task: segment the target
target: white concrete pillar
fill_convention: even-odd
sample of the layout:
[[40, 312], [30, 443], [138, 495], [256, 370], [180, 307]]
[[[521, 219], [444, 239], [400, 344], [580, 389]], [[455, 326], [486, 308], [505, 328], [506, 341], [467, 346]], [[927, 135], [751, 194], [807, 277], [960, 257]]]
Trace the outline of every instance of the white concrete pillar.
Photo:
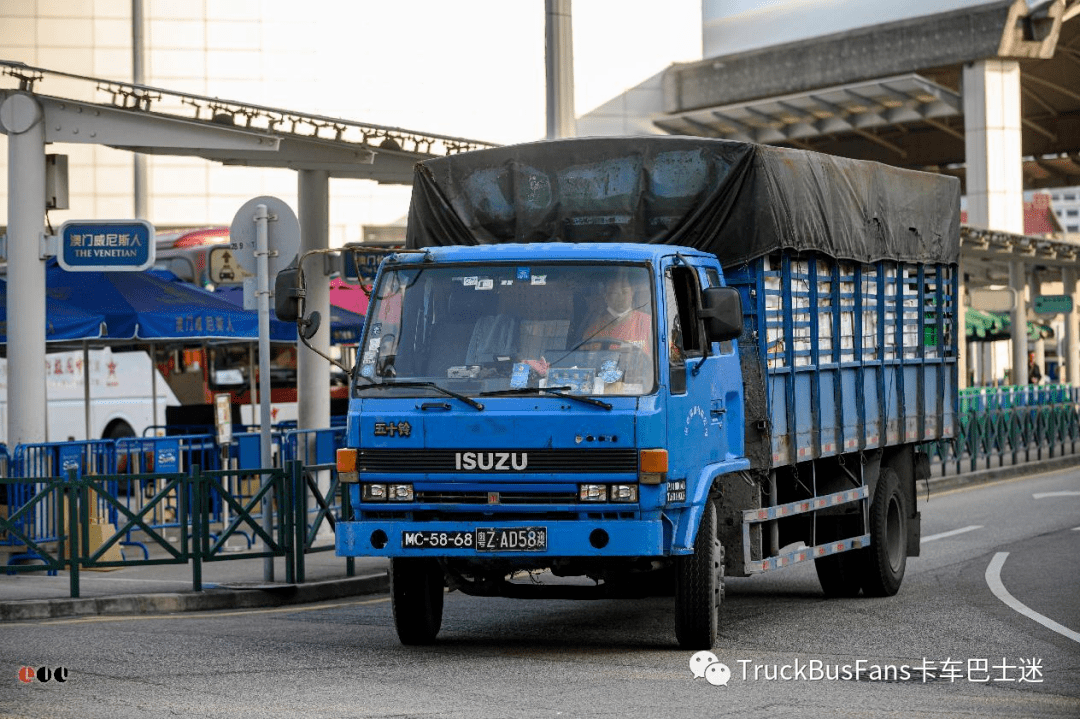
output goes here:
[[1027, 303], [1027, 275], [1024, 264], [1020, 262], [1009, 262], [1009, 286], [1015, 291], [1016, 301], [1010, 315], [1012, 338], [1011, 343], [1012, 347], [1011, 360], [1012, 372], [1010, 384], [1017, 385], [1026, 384], [1028, 379]]
[[1019, 234], [1023, 234], [1023, 204], [1020, 81], [1020, 67], [1017, 61], [990, 59], [965, 65], [963, 72], [963, 97], [965, 132], [966, 190], [968, 221], [969, 226]]
[[40, 258], [40, 239], [44, 232], [45, 198], [45, 130], [42, 108], [31, 95], [16, 94], [8, 97], [0, 108], [0, 120], [8, 136], [8, 174], [7, 361], [7, 443], [11, 452], [17, 444], [47, 442], [45, 366], [46, 356], [46, 291], [45, 264]]
[[[964, 65], [962, 78], [965, 131], [966, 183], [968, 224], [973, 227], [1023, 234], [1022, 146], [1019, 63], [1011, 60], [989, 59]], [[1024, 295], [1020, 294], [1012, 316], [1014, 330], [1012, 348], [1014, 384], [1024, 384], [1027, 380], [1026, 303], [1021, 300]], [[1010, 264], [1010, 286], [1021, 289], [1025, 281], [1022, 277], [1014, 279]]]
[[[300, 343], [298, 350], [298, 429], [321, 429], [330, 427], [330, 365], [327, 360]], [[300, 170], [298, 188], [299, 220], [301, 231], [300, 256], [311, 250], [328, 249], [329, 205], [329, 173], [323, 170]], [[315, 311], [320, 314], [322, 325], [318, 332], [309, 340], [310, 344], [325, 355], [329, 355], [331, 330], [330, 323], [329, 278], [326, 269], [327, 254], [311, 255], [303, 264], [306, 286], [305, 309], [306, 317]], [[323, 497], [328, 497], [332, 473], [328, 470], [321, 470], [314, 473], [317, 485]], [[309, 438], [305, 454], [308, 463], [315, 464], [315, 438]], [[319, 541], [331, 540], [334, 535], [325, 521], [317, 534]], [[309, 498], [306, 503], [309, 513], [314, 508], [314, 501]]]
[[1077, 293], [1077, 279], [1078, 273], [1076, 268], [1062, 268], [1063, 293], [1072, 297], [1073, 306], [1071, 311], [1064, 316], [1063, 352], [1062, 365], [1065, 370], [1067, 381], [1074, 386], [1080, 386], [1080, 306], [1080, 298]]
[[[1034, 361], [1037, 365], [1043, 378], [1047, 378], [1046, 360], [1045, 351], [1045, 341], [1041, 336], [1030, 343], [1029, 349], [1029, 353], [1034, 353]], [[1042, 294], [1042, 290], [1041, 281], [1036, 270], [1032, 268], [1029, 278], [1029, 301], [1028, 306], [1034, 307], [1035, 298]], [[1046, 322], [1049, 322], [1050, 318], [1046, 317]]]
[[981, 364], [981, 371], [979, 380], [979, 384], [983, 386], [992, 386], [996, 379], [993, 347], [993, 343], [989, 342], [984, 342], [979, 344], [979, 349]]
[[572, 137], [576, 136], [576, 123], [574, 107], [574, 87], [571, 0], [545, 0], [546, 19], [547, 139]]
[[[298, 349], [298, 427], [302, 429], [327, 428], [330, 423], [330, 366], [325, 359], [302, 345]], [[299, 222], [301, 231], [300, 256], [311, 250], [328, 249], [328, 204], [328, 172], [321, 170], [300, 170], [298, 188]], [[325, 354], [329, 354], [330, 340], [329, 280], [325, 269], [326, 255], [313, 255], [304, 264], [306, 287], [305, 310], [308, 315], [313, 311], [319, 312], [323, 326], [309, 342]]]

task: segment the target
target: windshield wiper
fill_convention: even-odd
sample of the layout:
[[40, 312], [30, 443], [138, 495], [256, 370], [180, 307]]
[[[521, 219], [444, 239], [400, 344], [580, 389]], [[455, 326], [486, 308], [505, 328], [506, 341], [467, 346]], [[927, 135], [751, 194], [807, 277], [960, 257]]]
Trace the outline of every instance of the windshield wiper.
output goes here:
[[433, 382], [427, 381], [414, 381], [392, 382], [384, 382], [358, 386], [357, 391], [373, 388], [428, 388], [436, 390], [445, 395], [459, 400], [473, 407], [479, 411], [484, 411], [484, 405], [469, 397], [445, 388]]
[[612, 410], [612, 404], [590, 397], [571, 394], [564, 392], [567, 390], [574, 389], [570, 386], [560, 386], [558, 387], [528, 387], [488, 391], [480, 393], [480, 396], [519, 395], [547, 393], [557, 397], [575, 400], [585, 403], [601, 407], [607, 410]]

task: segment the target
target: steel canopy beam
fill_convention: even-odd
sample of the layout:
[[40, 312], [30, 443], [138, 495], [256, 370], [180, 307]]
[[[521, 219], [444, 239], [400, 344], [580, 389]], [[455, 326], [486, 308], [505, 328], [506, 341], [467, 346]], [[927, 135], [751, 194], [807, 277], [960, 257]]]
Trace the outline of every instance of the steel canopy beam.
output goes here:
[[[113, 147], [143, 151], [149, 147], [176, 149], [234, 150], [268, 152], [277, 151], [280, 139], [261, 133], [159, 115], [40, 95], [34, 95], [44, 113], [46, 142], [107, 145]], [[0, 102], [17, 91], [0, 90]]]

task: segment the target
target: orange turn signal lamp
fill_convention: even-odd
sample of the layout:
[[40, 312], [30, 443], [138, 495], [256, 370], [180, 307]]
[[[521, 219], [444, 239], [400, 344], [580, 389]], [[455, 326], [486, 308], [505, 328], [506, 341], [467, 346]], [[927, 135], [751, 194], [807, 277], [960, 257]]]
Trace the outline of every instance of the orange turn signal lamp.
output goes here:
[[644, 484], [660, 484], [665, 481], [668, 468], [668, 452], [664, 449], [642, 449], [639, 454], [639, 483]]
[[358, 481], [357, 462], [357, 450], [352, 448], [343, 448], [337, 450], [336, 454], [337, 468], [339, 481], [343, 483], [354, 483]]

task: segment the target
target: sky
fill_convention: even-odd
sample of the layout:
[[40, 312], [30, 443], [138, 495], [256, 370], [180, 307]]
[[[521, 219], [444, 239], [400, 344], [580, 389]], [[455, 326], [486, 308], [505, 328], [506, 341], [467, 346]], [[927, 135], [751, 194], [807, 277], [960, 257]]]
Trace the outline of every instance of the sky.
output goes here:
[[[503, 143], [540, 139], [545, 134], [545, 17], [543, 0], [471, 0], [463, 4], [431, 0], [390, 3], [336, 3], [339, 15], [333, 24], [320, 24], [321, 41], [320, 58], [336, 67], [356, 67], [348, 86], [333, 91], [348, 93], [351, 119]], [[575, 110], [580, 116], [675, 62], [701, 59], [701, 0], [574, 0], [572, 6], [575, 76]]]

